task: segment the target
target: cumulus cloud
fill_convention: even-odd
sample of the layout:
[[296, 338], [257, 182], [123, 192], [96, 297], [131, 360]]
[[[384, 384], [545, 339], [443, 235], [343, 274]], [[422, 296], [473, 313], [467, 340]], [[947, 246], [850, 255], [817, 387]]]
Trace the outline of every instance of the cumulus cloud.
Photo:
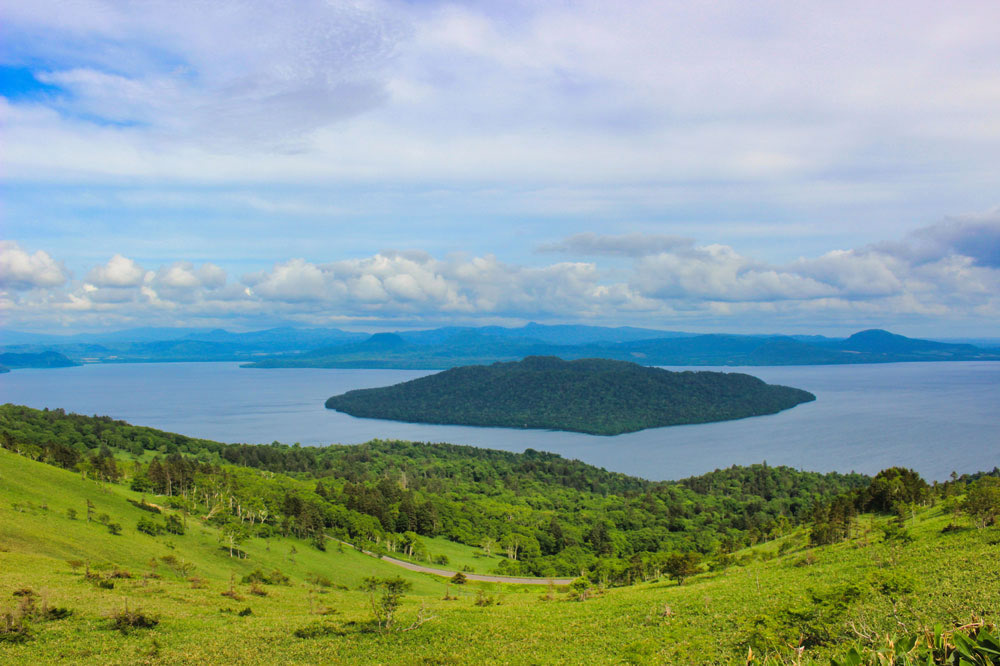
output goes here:
[[752, 320], [856, 322], [858, 326], [887, 326], [899, 318], [972, 319], [982, 322], [1000, 323], [1000, 270], [991, 264], [989, 242], [995, 231], [995, 221], [980, 219], [958, 223], [950, 221], [911, 233], [898, 241], [832, 251], [780, 264], [760, 260], [727, 245], [706, 244], [670, 237], [575, 235], [551, 246], [554, 250], [630, 259], [628, 268], [603, 266], [601, 261], [562, 261], [532, 265], [504, 262], [494, 255], [437, 257], [423, 251], [383, 251], [370, 256], [319, 263], [296, 257], [230, 282], [221, 266], [180, 260], [146, 271], [120, 254], [87, 272], [87, 280], [68, 282], [60, 265], [43, 251], [30, 255], [14, 243], [5, 243], [1, 267], [10, 292], [0, 294], [0, 304], [14, 320], [100, 316], [135, 320], [167, 314], [194, 322], [233, 318], [249, 323], [264, 317], [320, 324], [343, 321], [487, 321], [528, 319], [671, 325], [692, 321], [733, 322]]
[[99, 287], [134, 287], [142, 283], [146, 273], [136, 262], [119, 254], [115, 254], [105, 265], [96, 267], [87, 274], [87, 281]]
[[32, 254], [22, 249], [18, 243], [11, 241], [0, 241], [0, 286], [16, 290], [56, 287], [66, 282], [67, 276], [65, 269], [44, 251], [39, 250]]
[[634, 280], [642, 292], [654, 297], [669, 299], [703, 299], [717, 301], [764, 301], [817, 298], [835, 295], [835, 290], [828, 285], [802, 274], [757, 263], [739, 254], [729, 246], [710, 245], [679, 252], [664, 252], [644, 257], [637, 263]]

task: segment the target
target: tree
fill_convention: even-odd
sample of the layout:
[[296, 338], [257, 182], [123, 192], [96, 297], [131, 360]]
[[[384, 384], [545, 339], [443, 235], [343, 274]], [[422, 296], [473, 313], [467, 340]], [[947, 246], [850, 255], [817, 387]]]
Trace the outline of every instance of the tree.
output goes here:
[[699, 568], [701, 557], [698, 553], [692, 552], [685, 553], [674, 553], [667, 557], [665, 564], [665, 570], [670, 577], [678, 581], [678, 585], [682, 585], [684, 579], [699, 572]]
[[963, 511], [973, 518], [980, 529], [990, 525], [995, 524], [1000, 516], [1000, 477], [987, 476], [980, 479], [971, 485], [961, 506]]
[[178, 535], [182, 535], [186, 532], [181, 518], [175, 514], [169, 514], [165, 520], [165, 530], [170, 533]]
[[410, 582], [406, 581], [400, 577], [386, 578], [369, 577], [364, 579], [362, 589], [368, 593], [375, 620], [380, 630], [388, 632], [393, 624], [395, 614], [401, 605], [403, 597], [412, 586]]
[[[229, 555], [233, 558], [233, 551], [243, 544], [250, 535], [248, 527], [242, 523], [235, 522], [230, 522], [223, 526], [220, 535], [220, 539], [229, 549]], [[240, 553], [240, 557], [244, 556]]]

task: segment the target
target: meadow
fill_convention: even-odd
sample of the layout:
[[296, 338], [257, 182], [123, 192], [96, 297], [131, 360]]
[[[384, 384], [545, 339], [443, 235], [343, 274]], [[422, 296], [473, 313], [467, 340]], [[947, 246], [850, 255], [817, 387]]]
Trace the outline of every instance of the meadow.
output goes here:
[[[35, 606], [68, 610], [62, 619], [29, 618], [24, 639], [0, 640], [0, 661], [13, 664], [74, 663], [546, 663], [745, 663], [750, 652], [756, 663], [827, 663], [853, 645], [871, 648], [894, 636], [941, 624], [951, 628], [983, 620], [995, 622], [1000, 608], [1000, 529], [977, 529], [964, 517], [956, 519], [948, 504], [919, 507], [906, 520], [904, 536], [886, 537], [884, 517], [861, 516], [845, 542], [809, 549], [805, 530], [734, 553], [728, 568], [696, 574], [680, 585], [665, 578], [622, 588], [556, 588], [467, 583], [458, 586], [443, 578], [409, 572], [344, 547], [318, 551], [303, 540], [281, 536], [250, 540], [240, 546], [247, 558], [230, 557], [217, 528], [191, 515], [184, 534], [151, 536], [135, 529], [148, 512], [128, 501], [157, 503], [157, 499], [0, 450], [0, 610], [9, 626], [31, 598]], [[395, 626], [387, 632], [374, 624], [370, 596], [361, 589], [367, 577], [401, 578], [413, 586], [402, 599]], [[151, 628], [115, 628], [114, 617], [127, 609], [157, 621]], [[241, 582], [256, 570], [288, 576], [285, 584]], [[475, 549], [453, 544], [449, 556], [455, 562], [476, 562]], [[121, 525], [121, 534], [112, 534], [104, 523]]]

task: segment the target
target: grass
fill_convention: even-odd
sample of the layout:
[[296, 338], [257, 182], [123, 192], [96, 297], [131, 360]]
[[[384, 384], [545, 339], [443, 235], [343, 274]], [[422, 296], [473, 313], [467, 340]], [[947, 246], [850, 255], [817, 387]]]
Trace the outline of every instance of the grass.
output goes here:
[[[394, 552], [387, 555], [398, 559], [402, 559], [435, 568], [486, 574], [493, 573], [493, 569], [499, 564], [502, 558], [495, 553], [488, 555], [480, 548], [475, 547], [455, 542], [443, 537], [421, 537], [429, 555], [427, 560], [418, 560], [406, 557], [405, 553]], [[448, 559], [448, 564], [439, 564], [434, 561], [435, 557], [443, 555]]]
[[[94, 664], [159, 663], [560, 663], [575, 664], [744, 663], [751, 645], [759, 663], [795, 663], [795, 646], [802, 635], [818, 639], [803, 650], [800, 663], [826, 663], [850, 643], [939, 623], [953, 626], [977, 617], [997, 622], [1000, 612], [1000, 528], [941, 531], [952, 519], [933, 506], [920, 511], [908, 526], [913, 542], [883, 542], [878, 526], [883, 519], [864, 518], [855, 539], [810, 551], [798, 546], [780, 556], [774, 543], [736, 554], [742, 565], [693, 577], [682, 586], [660, 580], [632, 587], [597, 591], [584, 603], [564, 589], [549, 595], [546, 589], [472, 583], [448, 588], [446, 580], [404, 570], [334, 544], [323, 553], [296, 539], [255, 540], [243, 545], [249, 559], [229, 558], [214, 529], [189, 516], [187, 534], [152, 537], [135, 531], [136, 521], [147, 514], [126, 502], [141, 496], [118, 486], [102, 487], [77, 475], [0, 450], [0, 618], [24, 601], [13, 593], [30, 587], [38, 602], [72, 611], [62, 619], [30, 619], [29, 636], [24, 642], [0, 642], [0, 664], [32, 664], [65, 661]], [[421, 615], [433, 618], [412, 631], [383, 634], [373, 629], [368, 598], [359, 588], [364, 577], [401, 576], [414, 585], [399, 611], [398, 626], [408, 627]], [[448, 555], [450, 568], [484, 565], [473, 548], [427, 538], [428, 552]], [[266, 596], [253, 595], [241, 578], [259, 567], [265, 573], [278, 569], [290, 578], [289, 585], [263, 585]], [[111, 535], [103, 524], [86, 521], [86, 499], [124, 528], [120, 536]], [[149, 621], [121, 631], [116, 619], [137, 613]], [[192, 565], [186, 573], [168, 563], [171, 557]], [[494, 602], [476, 605], [478, 590]], [[113, 590], [97, 587], [97, 579], [114, 583]], [[68, 507], [78, 510], [78, 520], [67, 518]], [[790, 538], [798, 545], [806, 541], [801, 533]], [[239, 600], [223, 595], [231, 586]], [[111, 577], [115, 569], [132, 577]]]

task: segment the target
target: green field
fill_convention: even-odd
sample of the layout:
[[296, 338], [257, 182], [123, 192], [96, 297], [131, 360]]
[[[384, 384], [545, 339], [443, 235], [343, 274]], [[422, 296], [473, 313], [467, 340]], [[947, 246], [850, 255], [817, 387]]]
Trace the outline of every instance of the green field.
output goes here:
[[[346, 548], [320, 551], [291, 538], [253, 539], [242, 546], [248, 559], [231, 558], [214, 528], [189, 515], [186, 534], [153, 537], [136, 531], [137, 521], [148, 514], [126, 502], [141, 495], [0, 450], [0, 611], [15, 614], [24, 597], [13, 593], [29, 587], [40, 603], [73, 611], [66, 619], [29, 621], [30, 635], [23, 643], [0, 642], [0, 663], [88, 663], [744, 663], [751, 647], [758, 662], [793, 663], [800, 639], [805, 646], [800, 663], [824, 663], [851, 645], [877, 643], [884, 636], [942, 623], [951, 627], [980, 619], [996, 621], [1000, 606], [1000, 529], [974, 529], [962, 518], [960, 528], [941, 532], [954, 518], [940, 506], [919, 509], [906, 523], [910, 539], [885, 540], [878, 526], [887, 519], [862, 516], [848, 542], [807, 550], [805, 533], [794, 532], [778, 557], [779, 541], [736, 553], [733, 567], [692, 577], [681, 586], [662, 580], [629, 587], [590, 590], [582, 603], [578, 591], [517, 588], [492, 584], [448, 585], [444, 579], [408, 572]], [[365, 576], [402, 576], [413, 585], [400, 610], [398, 626], [406, 628], [420, 615], [433, 618], [410, 631], [375, 631], [367, 595], [358, 588]], [[127, 607], [157, 617], [157, 626], [123, 633], [111, 629], [110, 615]], [[256, 568], [285, 573], [291, 584], [261, 586], [267, 596], [256, 596], [239, 579]], [[428, 540], [430, 553], [446, 553], [453, 566], [476, 565], [475, 549]], [[102, 523], [86, 520], [86, 500], [93, 502], [93, 514], [122, 525], [122, 535], [112, 535]], [[115, 588], [104, 590], [85, 578], [86, 571], [105, 580], [116, 568], [132, 577], [110, 579]], [[323, 636], [299, 639], [294, 631], [316, 626]], [[239, 601], [225, 596], [233, 577]]]

